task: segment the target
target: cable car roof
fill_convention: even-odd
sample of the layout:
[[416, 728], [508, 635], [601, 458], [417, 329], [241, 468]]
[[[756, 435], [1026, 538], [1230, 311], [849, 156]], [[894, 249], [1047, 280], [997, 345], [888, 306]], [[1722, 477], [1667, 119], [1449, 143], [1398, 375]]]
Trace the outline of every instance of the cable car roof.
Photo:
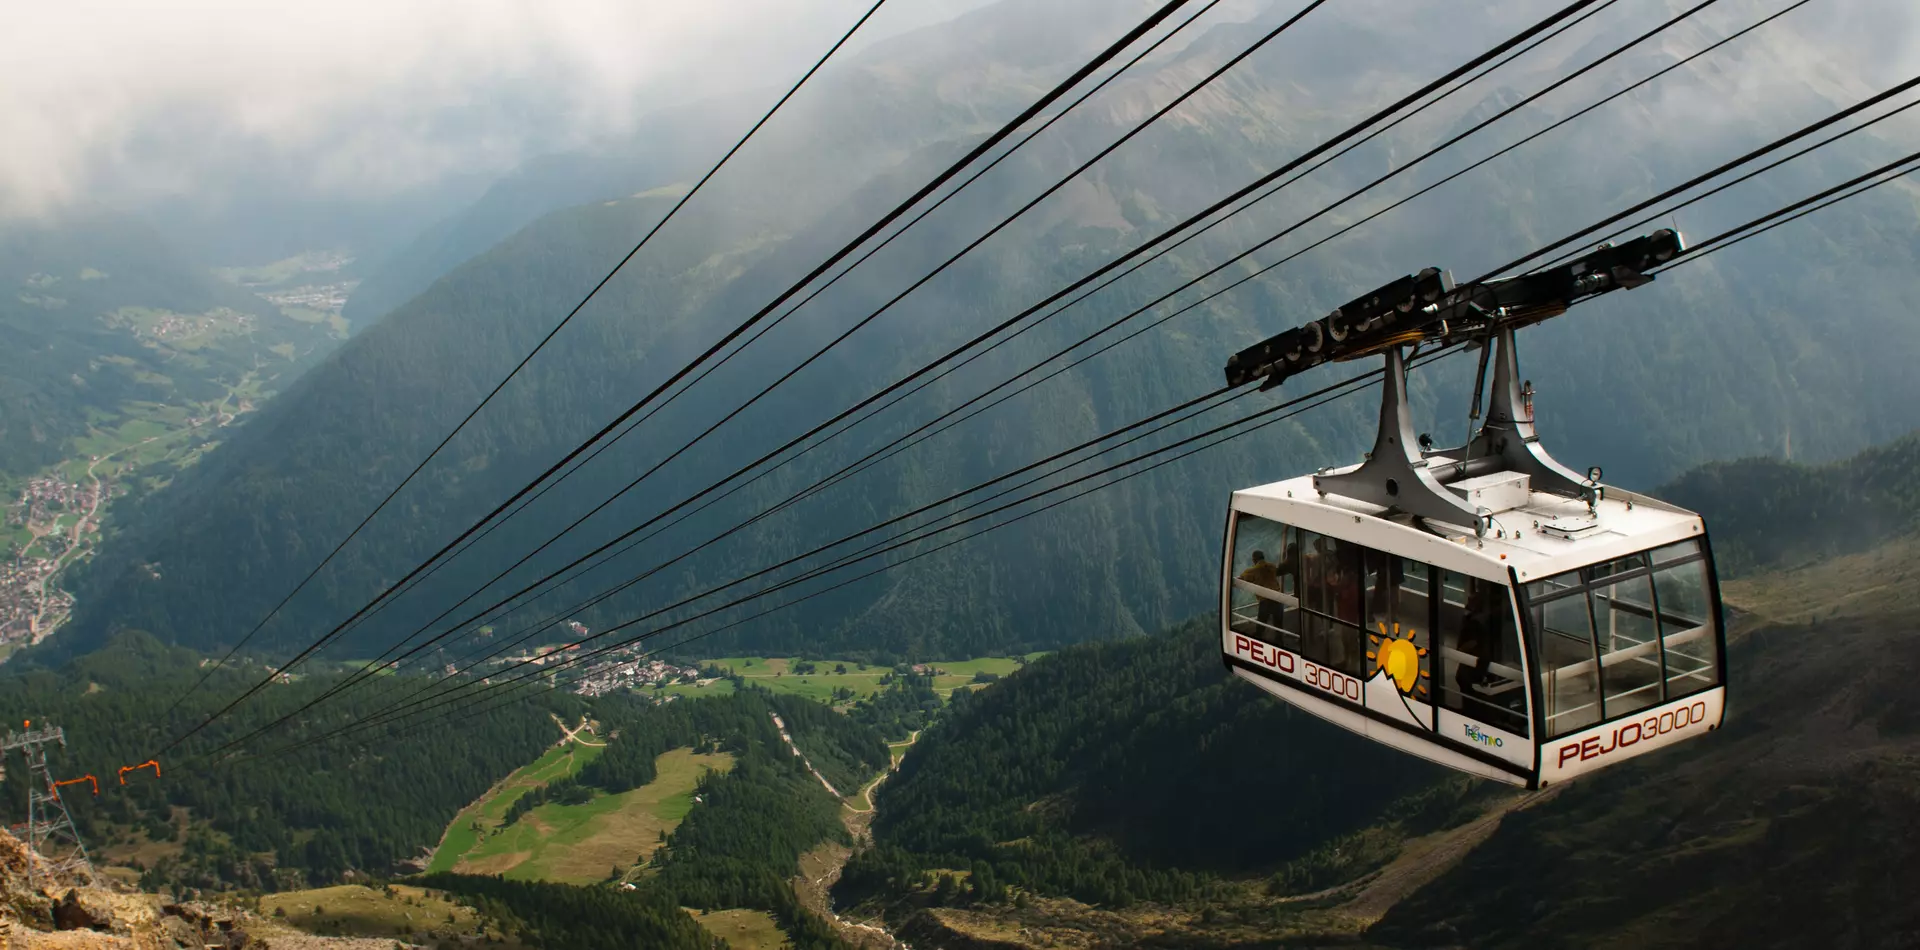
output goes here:
[[[1436, 562], [1435, 543], [1447, 545], [1480, 565], [1477, 575], [1504, 580], [1509, 566], [1523, 583], [1704, 534], [1703, 522], [1698, 514], [1655, 499], [1613, 487], [1607, 487], [1590, 512], [1585, 502], [1531, 489], [1518, 505], [1493, 507], [1494, 529], [1477, 541], [1471, 528], [1425, 521], [1425, 529], [1408, 517], [1386, 517], [1386, 507], [1334, 494], [1321, 495], [1314, 487], [1314, 476], [1309, 475], [1235, 491], [1232, 508], [1380, 550]], [[1355, 470], [1359, 465], [1330, 470], [1329, 474]]]

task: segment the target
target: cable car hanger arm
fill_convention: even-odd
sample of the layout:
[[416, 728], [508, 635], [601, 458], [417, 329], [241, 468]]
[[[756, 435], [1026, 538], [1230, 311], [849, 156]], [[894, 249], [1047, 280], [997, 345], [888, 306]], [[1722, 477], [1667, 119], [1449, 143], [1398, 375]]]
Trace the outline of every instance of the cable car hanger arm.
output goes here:
[[1655, 278], [1648, 271], [1675, 258], [1684, 248], [1679, 233], [1663, 229], [1618, 245], [1604, 245], [1563, 265], [1525, 275], [1454, 286], [1449, 272], [1431, 267], [1396, 280], [1331, 311], [1327, 315], [1246, 348], [1230, 357], [1224, 370], [1227, 384], [1237, 386], [1260, 379], [1262, 391], [1279, 386], [1284, 380], [1314, 366], [1376, 354], [1393, 347], [1420, 342], [1486, 342], [1496, 330], [1521, 328], [1561, 314], [1573, 305], [1611, 291], [1641, 286]]

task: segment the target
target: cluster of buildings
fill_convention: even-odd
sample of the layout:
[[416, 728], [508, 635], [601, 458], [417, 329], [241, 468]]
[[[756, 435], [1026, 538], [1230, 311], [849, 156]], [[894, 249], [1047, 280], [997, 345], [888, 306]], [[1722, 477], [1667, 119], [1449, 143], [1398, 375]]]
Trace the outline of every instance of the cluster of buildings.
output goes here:
[[318, 285], [307, 285], [260, 294], [263, 298], [277, 306], [298, 308], [336, 314], [341, 312], [348, 297], [358, 281]]
[[60, 515], [71, 512], [87, 513], [91, 511], [96, 503], [95, 486], [67, 482], [55, 476], [37, 476], [29, 480], [19, 499], [7, 509], [5, 523], [9, 527], [24, 525], [33, 528], [45, 527], [50, 531], [54, 522]]
[[60, 524], [60, 518], [71, 513], [80, 517], [79, 532], [94, 530], [88, 519], [96, 507], [98, 486], [71, 483], [57, 477], [41, 476], [30, 479], [18, 500], [5, 509], [4, 525], [9, 528], [26, 527], [36, 540], [22, 548], [16, 544], [0, 552], [0, 642], [37, 642], [72, 610], [73, 598], [54, 583], [54, 577], [74, 540], [75, 526]]
[[156, 312], [151, 315], [120, 313], [107, 318], [109, 325], [130, 329], [136, 336], [156, 339], [177, 340], [222, 330], [239, 333], [252, 332], [256, 326], [256, 318], [252, 315], [225, 308], [221, 308], [202, 315], [179, 314], [162, 311]]
[[608, 654], [606, 659], [591, 666], [573, 685], [573, 692], [588, 697], [598, 697], [618, 690], [662, 686], [674, 683], [698, 683], [700, 674], [698, 668], [675, 665], [656, 658], [647, 658], [643, 647], [636, 645]]
[[72, 609], [74, 601], [72, 596], [50, 581], [59, 561], [55, 558], [13, 558], [0, 560], [0, 643], [16, 642], [35, 643]]

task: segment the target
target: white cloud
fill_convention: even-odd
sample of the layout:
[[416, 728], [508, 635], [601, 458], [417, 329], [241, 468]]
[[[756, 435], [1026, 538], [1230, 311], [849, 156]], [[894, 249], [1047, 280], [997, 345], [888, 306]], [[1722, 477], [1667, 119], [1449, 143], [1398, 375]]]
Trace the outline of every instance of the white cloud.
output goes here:
[[[268, 3], [246, 0], [180, 0], [164, 4], [114, 0], [67, 0], [59, 3], [9, 4], [0, 50], [0, 213], [45, 210], [79, 197], [217, 190], [222, 175], [267, 164], [282, 170], [293, 187], [366, 196], [408, 187], [452, 170], [505, 169], [530, 152], [547, 151], [629, 123], [652, 104], [789, 80], [864, 10], [870, 0], [727, 0], [693, 3], [640, 0], [343, 0]], [[925, 23], [927, 9], [882, 12], [868, 28], [878, 34]], [[933, 4], [942, 13], [967, 3]]]

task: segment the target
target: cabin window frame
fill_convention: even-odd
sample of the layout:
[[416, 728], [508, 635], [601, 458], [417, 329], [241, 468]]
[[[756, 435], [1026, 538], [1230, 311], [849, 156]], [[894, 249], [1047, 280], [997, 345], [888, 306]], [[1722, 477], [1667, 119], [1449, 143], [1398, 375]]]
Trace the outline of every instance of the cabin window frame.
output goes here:
[[[1639, 550], [1605, 562], [1583, 565], [1545, 578], [1515, 585], [1524, 639], [1540, 660], [1530, 668], [1530, 689], [1539, 700], [1537, 729], [1543, 742], [1635, 715], [1651, 703], [1616, 712], [1608, 707], [1606, 653], [1601, 651], [1599, 605], [1595, 596], [1624, 582], [1645, 580], [1656, 653], [1660, 661], [1660, 704], [1725, 686], [1724, 622], [1718, 610], [1718, 586], [1710, 547], [1704, 537], [1695, 537]], [[1545, 632], [1534, 625], [1535, 610], [1575, 597], [1585, 599], [1589, 642], [1595, 676], [1594, 701], [1600, 713], [1594, 720], [1565, 728], [1554, 728], [1548, 720], [1546, 677], [1552, 674], [1543, 652]], [[1713, 682], [1687, 689], [1674, 689], [1675, 672], [1668, 665], [1669, 654], [1657, 576], [1696, 563], [1702, 572], [1699, 590], [1706, 603], [1706, 616], [1700, 619], [1716, 652]], [[1690, 542], [1694, 548], [1690, 553], [1657, 561], [1654, 553]], [[1642, 562], [1631, 570], [1604, 572], [1609, 565], [1637, 558]], [[1623, 609], [1609, 598], [1607, 610]], [[1568, 577], [1577, 577], [1578, 583], [1567, 584]]]

